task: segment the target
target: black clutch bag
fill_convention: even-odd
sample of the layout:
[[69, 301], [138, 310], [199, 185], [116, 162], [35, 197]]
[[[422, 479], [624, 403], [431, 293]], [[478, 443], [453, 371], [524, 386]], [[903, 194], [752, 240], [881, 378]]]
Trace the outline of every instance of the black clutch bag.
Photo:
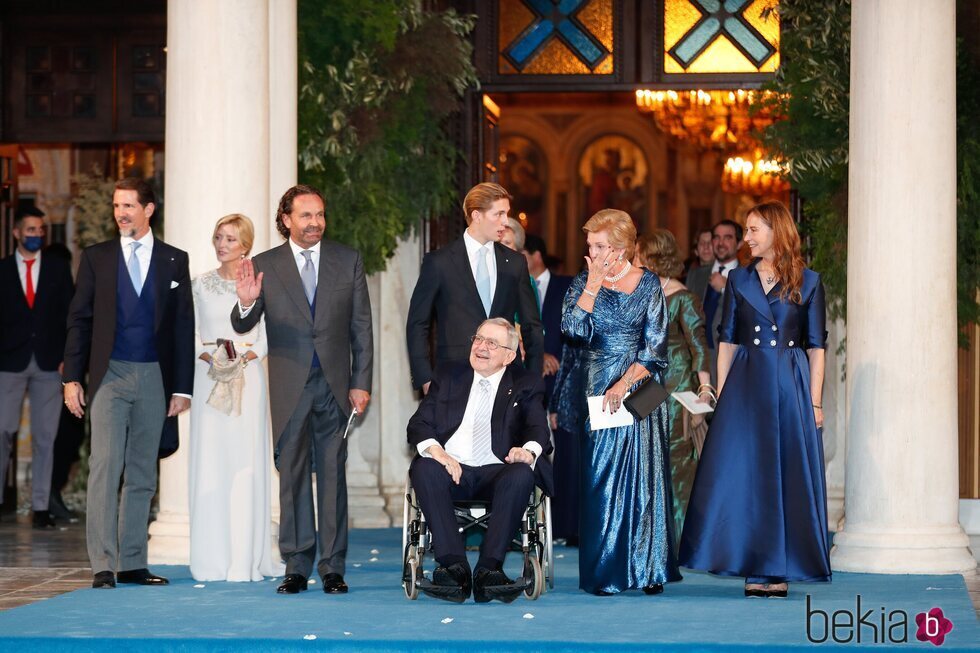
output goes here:
[[624, 407], [638, 420], [644, 419], [648, 416], [668, 398], [669, 394], [663, 385], [650, 378], [623, 400]]

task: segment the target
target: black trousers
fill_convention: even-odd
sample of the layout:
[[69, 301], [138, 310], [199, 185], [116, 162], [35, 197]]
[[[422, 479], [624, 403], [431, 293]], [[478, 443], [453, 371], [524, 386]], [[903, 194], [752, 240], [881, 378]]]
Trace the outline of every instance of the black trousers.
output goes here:
[[490, 500], [492, 513], [480, 550], [480, 559], [492, 559], [502, 564], [512, 537], [517, 529], [534, 487], [534, 471], [525, 463], [503, 464], [474, 467], [463, 465], [460, 484], [456, 485], [444, 467], [434, 459], [419, 456], [414, 459], [410, 468], [411, 481], [430, 530], [436, 559], [442, 565], [446, 559], [465, 557], [464, 536], [459, 531], [453, 508], [453, 502], [459, 500]]

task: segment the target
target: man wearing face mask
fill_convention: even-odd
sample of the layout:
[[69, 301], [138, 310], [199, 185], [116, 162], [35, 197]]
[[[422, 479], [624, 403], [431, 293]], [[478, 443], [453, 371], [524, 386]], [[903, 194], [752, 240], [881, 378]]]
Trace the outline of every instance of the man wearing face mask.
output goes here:
[[[0, 488], [5, 487], [8, 472], [10, 456], [19, 429], [22, 403], [25, 395], [29, 396], [32, 451], [32, 527], [42, 529], [56, 526], [48, 510], [54, 445], [60, 415], [61, 392], [60, 373], [63, 357], [68, 309], [74, 290], [69, 264], [58, 256], [42, 256], [40, 251], [45, 242], [46, 229], [42, 211], [32, 206], [18, 212], [12, 232], [17, 244], [15, 253], [0, 260], [0, 304], [3, 308], [0, 318]], [[0, 503], [4, 498], [0, 489]]]

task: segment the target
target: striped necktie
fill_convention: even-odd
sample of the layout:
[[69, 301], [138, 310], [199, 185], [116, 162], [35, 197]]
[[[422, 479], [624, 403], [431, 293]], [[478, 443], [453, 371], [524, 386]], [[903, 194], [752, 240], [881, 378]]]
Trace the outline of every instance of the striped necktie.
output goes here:
[[492, 408], [492, 395], [490, 381], [482, 378], [479, 382], [479, 389], [476, 394], [476, 407], [474, 412], [473, 427], [472, 457], [477, 465], [485, 464], [491, 461], [493, 455], [492, 448], [491, 420]]

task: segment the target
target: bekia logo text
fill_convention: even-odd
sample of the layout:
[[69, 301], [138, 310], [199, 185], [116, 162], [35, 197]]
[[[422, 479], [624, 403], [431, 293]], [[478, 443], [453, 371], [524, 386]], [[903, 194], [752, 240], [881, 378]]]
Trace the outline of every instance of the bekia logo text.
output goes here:
[[[841, 609], [830, 612], [813, 607], [810, 596], [806, 595], [806, 638], [812, 643], [822, 644], [830, 640], [838, 644], [855, 643], [908, 643], [909, 615], [905, 610], [888, 610], [883, 606], [867, 608], [860, 595], [855, 596], [855, 610]], [[937, 646], [943, 645], [946, 636], [953, 628], [952, 622], [944, 616], [941, 608], [935, 607], [926, 612], [915, 615], [916, 639], [923, 642], [928, 641]]]

